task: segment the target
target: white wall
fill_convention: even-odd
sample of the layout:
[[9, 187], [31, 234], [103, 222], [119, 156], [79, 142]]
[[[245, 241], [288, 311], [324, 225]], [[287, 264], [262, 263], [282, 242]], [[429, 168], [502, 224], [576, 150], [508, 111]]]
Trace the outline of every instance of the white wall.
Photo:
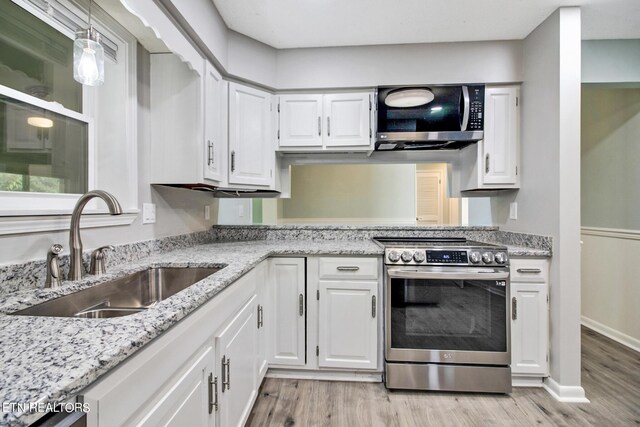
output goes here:
[[629, 83], [637, 85], [640, 84], [640, 40], [586, 40], [582, 42], [582, 83]]
[[259, 42], [246, 36], [230, 30], [228, 33], [228, 53], [227, 72], [234, 77], [245, 80], [253, 81], [272, 88], [276, 86], [277, 82], [277, 73], [276, 50], [269, 46]]
[[490, 42], [471, 42], [395, 45], [289, 49], [277, 50], [277, 89], [360, 87], [400, 84], [481, 82], [493, 83], [517, 82], [522, 80], [522, 41], [492, 41]]
[[[522, 85], [521, 190], [514, 194], [502, 195], [492, 200], [493, 223], [505, 230], [553, 236], [553, 254], [550, 279], [551, 352], [550, 358], [552, 383], [562, 386], [557, 392], [577, 398], [582, 396], [580, 364], [580, 298], [580, 193], [580, 36], [580, 8], [560, 8], [534, 30], [524, 41], [524, 80]], [[518, 202], [518, 220], [508, 220], [509, 202]]]
[[292, 191], [290, 199], [284, 199], [282, 203], [282, 222], [304, 222], [359, 223], [415, 223], [415, 165], [411, 164], [396, 165], [373, 164], [369, 165], [308, 165], [292, 167]]
[[[157, 208], [157, 224], [142, 225], [140, 215], [132, 225], [101, 228], [83, 229], [82, 236], [85, 251], [107, 244], [121, 244], [205, 230], [212, 226], [217, 216], [217, 201], [209, 195], [194, 191], [159, 187], [151, 188], [147, 175], [148, 167], [146, 153], [153, 144], [149, 136], [149, 55], [139, 45], [138, 54], [138, 196], [138, 209], [142, 210], [142, 203], [148, 202], [155, 203]], [[48, 248], [54, 243], [62, 243], [67, 254], [69, 249], [68, 245], [69, 235], [68, 231], [52, 232], [0, 236], [0, 264], [10, 264], [33, 260], [45, 259]], [[204, 205], [212, 206], [211, 221], [204, 221]], [[114, 196], [119, 194], [114, 190]]]

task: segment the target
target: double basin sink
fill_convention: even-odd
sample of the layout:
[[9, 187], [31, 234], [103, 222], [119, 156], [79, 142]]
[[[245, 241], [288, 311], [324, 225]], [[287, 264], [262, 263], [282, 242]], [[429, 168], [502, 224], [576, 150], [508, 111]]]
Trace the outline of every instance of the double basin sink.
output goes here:
[[158, 267], [136, 272], [123, 277], [99, 284], [83, 290], [12, 313], [14, 315], [90, 318], [110, 318], [124, 316], [141, 312], [148, 309], [161, 301], [183, 290], [225, 267], [215, 267], [211, 268], [197, 267], [178, 268], [174, 267]]

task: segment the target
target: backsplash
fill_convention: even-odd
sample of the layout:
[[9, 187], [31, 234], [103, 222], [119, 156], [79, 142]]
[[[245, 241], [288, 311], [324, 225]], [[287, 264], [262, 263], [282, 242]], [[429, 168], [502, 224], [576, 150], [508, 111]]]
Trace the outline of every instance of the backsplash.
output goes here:
[[[132, 262], [151, 255], [191, 246], [213, 242], [212, 230], [193, 233], [120, 245], [116, 245], [113, 251], [107, 252], [106, 261], [107, 270], [112, 266], [128, 262]], [[46, 277], [46, 259], [24, 263], [0, 266], [0, 295], [21, 290], [39, 288], [43, 288]], [[60, 264], [66, 278], [69, 268], [69, 254], [60, 256]], [[89, 265], [91, 251], [84, 251], [83, 256], [83, 262], [85, 266]]]
[[[377, 237], [464, 237], [473, 240], [519, 246], [551, 252], [552, 248], [552, 239], [546, 236], [500, 231], [497, 227], [485, 226], [407, 226], [293, 225], [218, 225], [206, 231], [115, 246], [115, 249], [107, 254], [107, 269], [115, 265], [135, 261], [148, 256], [200, 244], [228, 241], [279, 240], [365, 240]], [[0, 266], [0, 295], [21, 290], [43, 288], [46, 276], [46, 260], [42, 260], [10, 265]], [[69, 266], [69, 255], [60, 256], [61, 267], [66, 276]], [[85, 266], [89, 265], [90, 251], [86, 251], [83, 256]]]

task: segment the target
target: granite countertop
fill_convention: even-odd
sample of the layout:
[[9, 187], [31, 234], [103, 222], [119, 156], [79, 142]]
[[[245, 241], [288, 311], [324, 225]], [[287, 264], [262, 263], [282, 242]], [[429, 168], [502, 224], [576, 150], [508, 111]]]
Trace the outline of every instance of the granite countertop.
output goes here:
[[[204, 244], [147, 257], [134, 262], [119, 265], [116, 271], [99, 277], [89, 277], [74, 283], [64, 283], [60, 289], [23, 290], [0, 296], [0, 342], [5, 343], [0, 348], [0, 401], [54, 403], [61, 402], [78, 393], [191, 312], [212, 298], [267, 257], [277, 255], [383, 255], [383, 248], [371, 239], [353, 240], [262, 240]], [[144, 312], [124, 317], [108, 319], [90, 319], [12, 316], [6, 314], [134, 272], [151, 267], [171, 266], [178, 267], [212, 267], [224, 265], [223, 269]], [[3, 413], [0, 425], [28, 425], [44, 414]], [[508, 245], [510, 256], [551, 256], [548, 251]]]
[[[15, 292], [0, 298], [0, 340], [4, 345], [0, 346], [0, 402], [40, 402], [45, 403], [62, 402], [82, 390], [194, 310], [223, 290], [265, 258], [276, 255], [382, 255], [383, 249], [371, 240], [345, 241], [282, 241], [255, 241], [207, 244], [148, 257], [119, 267], [116, 272], [96, 278], [89, 278], [73, 283], [68, 283], [56, 290], [36, 290]], [[226, 265], [223, 269], [144, 312], [124, 317], [108, 319], [85, 319], [18, 316], [9, 316], [5, 314], [139, 270], [156, 266], [215, 266]], [[0, 425], [28, 425], [44, 414], [3, 413]]]

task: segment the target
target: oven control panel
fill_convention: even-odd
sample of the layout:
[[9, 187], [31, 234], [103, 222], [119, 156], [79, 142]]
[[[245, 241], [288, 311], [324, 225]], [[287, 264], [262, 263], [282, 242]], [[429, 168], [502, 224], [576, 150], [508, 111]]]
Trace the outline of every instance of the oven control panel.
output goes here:
[[504, 266], [508, 265], [508, 257], [506, 251], [492, 248], [452, 249], [399, 248], [385, 248], [385, 264], [390, 265], [444, 265], [471, 266], [475, 265], [480, 266]]

